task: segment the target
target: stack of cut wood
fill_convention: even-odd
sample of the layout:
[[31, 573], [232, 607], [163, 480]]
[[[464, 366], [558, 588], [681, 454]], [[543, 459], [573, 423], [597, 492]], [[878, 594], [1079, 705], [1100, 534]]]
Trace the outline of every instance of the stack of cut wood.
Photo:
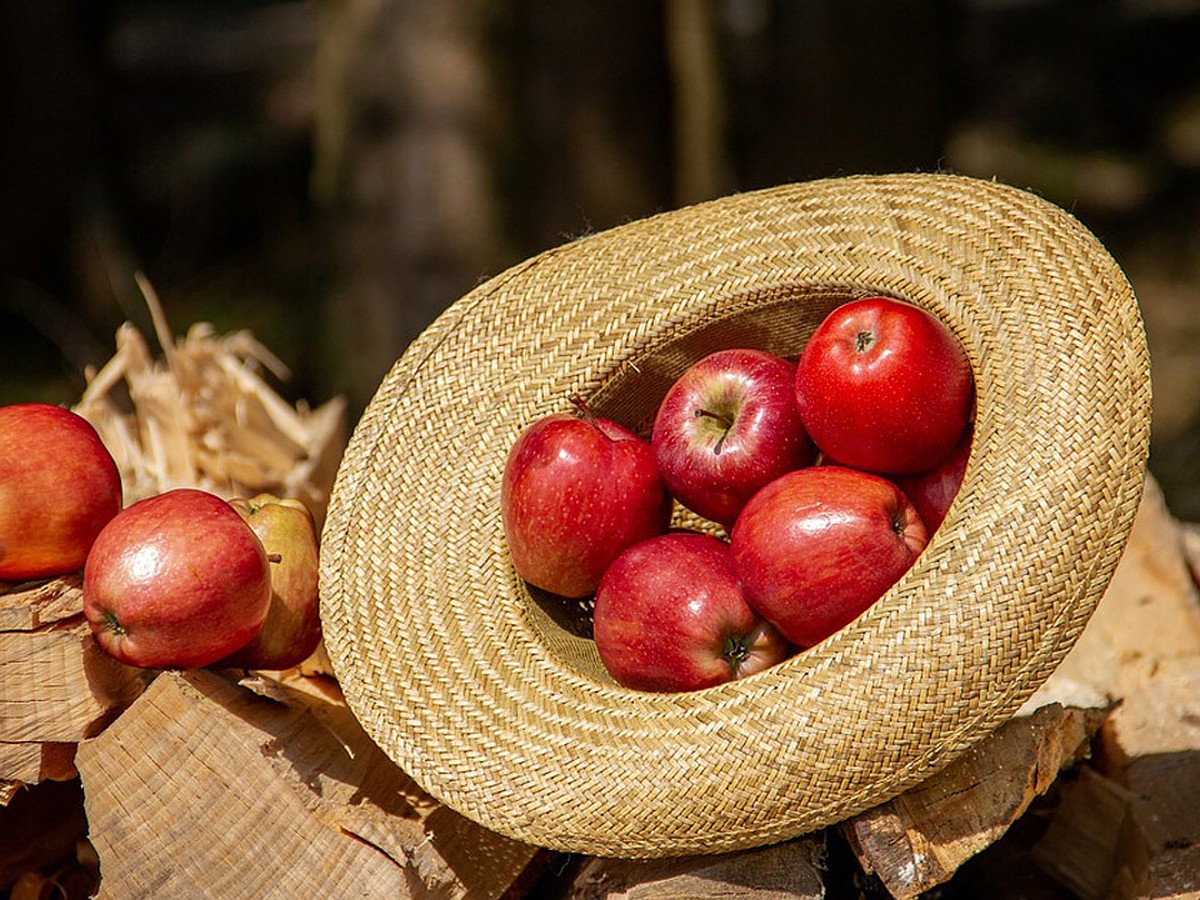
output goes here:
[[[704, 898], [916, 897], [939, 886], [940, 897], [1200, 897], [1200, 612], [1195, 577], [1200, 534], [1174, 521], [1151, 480], [1125, 556], [1092, 622], [1057, 673], [1018, 715], [943, 772], [897, 798], [836, 827], [779, 845], [728, 855], [636, 861], [557, 855], [491, 833], [433, 800], [375, 746], [349, 711], [335, 679], [313, 667], [268, 674], [205, 670], [161, 673], [122, 666], [98, 651], [83, 619], [78, 576], [10, 588], [0, 595], [0, 891], [15, 897], [86, 897], [99, 879], [100, 896], [111, 898], [419, 897]], [[98, 424], [127, 478], [131, 499], [190, 482], [224, 494], [268, 489], [302, 497], [322, 511], [343, 439], [340, 403], [313, 411], [287, 406], [258, 373], [274, 359], [247, 334], [221, 338], [199, 325], [175, 343], [156, 311], [165, 360], [156, 362], [132, 327], [121, 329], [117, 358], [94, 377], [80, 408]]]

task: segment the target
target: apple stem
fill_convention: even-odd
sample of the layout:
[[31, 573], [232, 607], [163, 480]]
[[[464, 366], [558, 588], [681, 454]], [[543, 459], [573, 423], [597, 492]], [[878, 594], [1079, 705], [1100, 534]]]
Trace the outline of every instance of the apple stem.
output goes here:
[[694, 416], [698, 418], [705, 417], [715, 419], [727, 428], [732, 427], [733, 421], [727, 417], [703, 408], [698, 408], [694, 410]]
[[594, 427], [599, 428], [596, 417], [589, 407], [587, 403], [582, 397], [577, 394], [572, 394], [568, 399], [586, 421]]
[[859, 331], [856, 336], [856, 350], [860, 353], [865, 352], [875, 341], [875, 337], [873, 333], [869, 331]]
[[694, 417], [699, 418], [703, 417], [710, 418], [715, 420], [724, 426], [725, 430], [721, 435], [713, 449], [715, 455], [719, 455], [722, 451], [724, 442], [729, 431], [733, 425], [733, 420], [727, 417], [707, 409], [698, 408], [694, 410]]
[[271, 553], [273, 554], [268, 554], [267, 558], [268, 562], [273, 564], [277, 564], [282, 562], [282, 555], [278, 553]]

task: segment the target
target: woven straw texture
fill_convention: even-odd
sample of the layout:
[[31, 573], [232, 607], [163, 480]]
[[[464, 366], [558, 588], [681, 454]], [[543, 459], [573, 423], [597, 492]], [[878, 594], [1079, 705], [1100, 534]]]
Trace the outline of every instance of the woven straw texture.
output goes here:
[[[1052, 671], [1089, 618], [1118, 561], [1141, 493], [1150, 422], [1149, 364], [1142, 322], [1130, 285], [1103, 246], [1073, 218], [1029, 192], [947, 174], [836, 178], [738, 195], [638, 221], [546, 252], [484, 283], [453, 305], [408, 349], [383, 382], [352, 437], [334, 489], [322, 547], [322, 609], [330, 654], [349, 704], [373, 739], [432, 794], [463, 814], [510, 837], [561, 850], [618, 857], [731, 851], [785, 839], [851, 816], [925, 779], [1009, 717]], [[692, 362], [720, 347], [749, 346], [795, 355], [823, 316], [842, 301], [873, 292], [901, 297], [933, 311], [957, 333], [972, 360], [977, 382], [976, 437], [965, 481], [951, 512], [913, 568], [861, 619], [818, 646], [752, 678], [689, 694], [649, 695], [618, 688], [605, 673], [577, 611], [530, 590], [513, 574], [504, 543], [498, 496], [506, 452], [525, 425], [582, 395], [598, 414], [644, 428], [669, 384]]]

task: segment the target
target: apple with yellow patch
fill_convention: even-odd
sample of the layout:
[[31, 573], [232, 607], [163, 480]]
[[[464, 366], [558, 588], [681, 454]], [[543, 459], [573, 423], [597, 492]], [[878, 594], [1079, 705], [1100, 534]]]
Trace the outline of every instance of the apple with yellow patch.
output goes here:
[[321, 639], [318, 581], [319, 540], [314, 520], [308, 507], [300, 500], [262, 493], [252, 498], [234, 498], [229, 503], [259, 538], [271, 561], [271, 601], [263, 626], [250, 641], [220, 663], [241, 668], [278, 670], [296, 667], [315, 651]]

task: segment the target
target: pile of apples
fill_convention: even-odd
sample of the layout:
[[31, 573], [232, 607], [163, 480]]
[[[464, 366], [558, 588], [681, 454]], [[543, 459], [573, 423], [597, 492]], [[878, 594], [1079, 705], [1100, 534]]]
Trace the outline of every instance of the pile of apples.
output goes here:
[[49, 404], [29, 403], [0, 407], [0, 582], [22, 582], [52, 578], [83, 570], [83, 610], [99, 646], [122, 663], [147, 668], [194, 668], [213, 664], [251, 669], [285, 669], [298, 665], [315, 651], [321, 637], [318, 597], [318, 539], [312, 515], [302, 501], [265, 494], [227, 501], [207, 491], [190, 488], [173, 489], [122, 508], [122, 484], [116, 463], [91, 424], [73, 411]]
[[[863, 614], [909, 569], [941, 523], [961, 484], [970, 452], [975, 391], [971, 364], [955, 335], [942, 321], [913, 304], [883, 296], [845, 302], [824, 319], [795, 361], [754, 349], [732, 348], [712, 353], [686, 370], [661, 400], [648, 442], [624, 426], [586, 411], [550, 415], [525, 428], [507, 455], [501, 493], [503, 525], [514, 568], [522, 579], [545, 591], [575, 599], [594, 597], [593, 635], [601, 660], [616, 682], [630, 689], [663, 692], [696, 690], [751, 675], [821, 642]], [[722, 529], [670, 529], [675, 502]]]

